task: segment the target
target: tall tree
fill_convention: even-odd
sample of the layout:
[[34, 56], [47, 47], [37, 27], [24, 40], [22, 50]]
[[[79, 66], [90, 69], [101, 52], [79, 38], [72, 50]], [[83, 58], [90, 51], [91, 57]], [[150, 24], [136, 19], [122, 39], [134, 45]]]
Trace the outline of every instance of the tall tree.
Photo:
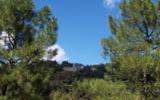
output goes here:
[[160, 66], [158, 61], [156, 60], [160, 57], [159, 53], [160, 51], [159, 47], [160, 47], [160, 14], [160, 2], [157, 0], [122, 0], [121, 4], [120, 2], [120, 6], [121, 18], [117, 19], [111, 16], [109, 16], [109, 23], [112, 34], [113, 35], [109, 38], [105, 39], [102, 40], [102, 45], [104, 49], [104, 56], [110, 56], [111, 59], [112, 75], [115, 71], [114, 78], [120, 79], [128, 84], [130, 89], [135, 91], [139, 91], [143, 94], [143, 98], [146, 99], [153, 99], [151, 100], [159, 98], [158, 94], [159, 88], [158, 84], [160, 79], [159, 74]]
[[6, 33], [8, 41], [7, 46], [8, 44], [7, 52], [5, 48], [0, 51], [1, 57], [1, 58], [5, 59], [7, 62], [12, 63], [18, 60], [21, 61], [31, 61], [38, 58], [38, 59], [42, 56], [43, 50], [45, 47], [55, 43], [56, 41], [57, 33], [56, 35], [57, 27], [57, 21], [56, 17], [52, 16], [52, 14], [49, 7], [47, 6], [43, 7], [41, 10], [37, 11], [35, 10], [35, 6], [32, 0], [1, 0], [0, 3], [0, 32], [2, 33]]
[[159, 17], [160, 3], [159, 5], [158, 0], [155, 0], [158, 2], [153, 2], [152, 0], [123, 0], [120, 5], [121, 17], [120, 19], [116, 19], [111, 16], [109, 18], [109, 22], [112, 33], [113, 34], [111, 38], [107, 39], [103, 39], [102, 44], [105, 50], [105, 55], [108, 54], [112, 56], [117, 55], [115, 56], [122, 55], [122, 52], [126, 54], [126, 53], [135, 52], [139, 53], [144, 52], [148, 50], [150, 51], [159, 47], [159, 25], [160, 15]]
[[52, 14], [50, 8], [46, 6], [39, 10], [35, 10], [35, 6], [33, 0], [0, 0], [0, 41], [4, 43], [6, 47], [4, 49], [2, 44], [0, 51], [0, 63], [3, 63], [0, 66], [0, 99], [3, 100], [48, 100], [51, 89], [52, 91], [51, 80], [54, 75], [53, 75], [57, 69], [58, 65], [52, 62], [48, 62], [40, 61], [44, 53], [44, 48], [50, 45], [55, 43], [57, 38], [57, 19]]

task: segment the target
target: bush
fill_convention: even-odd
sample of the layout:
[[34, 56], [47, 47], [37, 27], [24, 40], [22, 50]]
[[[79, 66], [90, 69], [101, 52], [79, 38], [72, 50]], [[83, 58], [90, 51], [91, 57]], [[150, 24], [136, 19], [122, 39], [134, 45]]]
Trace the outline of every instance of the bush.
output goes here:
[[87, 93], [91, 95], [93, 99], [91, 99], [91, 100], [95, 99], [93, 100], [133, 100], [134, 97], [134, 100], [140, 100], [140, 94], [138, 92], [132, 93], [131, 91], [127, 90], [126, 85], [122, 82], [117, 82], [107, 81], [103, 79], [93, 79], [91, 80], [85, 80], [81, 82], [79, 82], [76, 84], [75, 85], [77, 86], [75, 86], [78, 91], [85, 91], [85, 93]]

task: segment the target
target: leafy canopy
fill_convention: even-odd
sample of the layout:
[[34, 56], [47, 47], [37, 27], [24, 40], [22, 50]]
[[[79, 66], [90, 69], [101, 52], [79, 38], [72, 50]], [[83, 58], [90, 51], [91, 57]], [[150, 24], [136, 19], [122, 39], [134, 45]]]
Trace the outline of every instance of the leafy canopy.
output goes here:
[[160, 89], [158, 84], [160, 83], [159, 70], [160, 72], [160, 62], [159, 64], [160, 53], [160, 4], [159, 0], [124, 0], [120, 3], [120, 7], [121, 17], [117, 19], [111, 16], [109, 16], [109, 23], [112, 34], [112, 36], [108, 38], [103, 39], [102, 41], [102, 45], [104, 49], [104, 56], [110, 56], [111, 60], [111, 64], [107, 67], [109, 75], [110, 75], [113, 81], [118, 80], [122, 81], [127, 84], [129, 90], [135, 92], [138, 90], [141, 94], [144, 100], [148, 100], [159, 99], [159, 91]]
[[44, 49], [42, 49], [56, 42], [57, 34], [57, 21], [56, 17], [52, 16], [52, 14], [49, 7], [47, 6], [43, 7], [41, 10], [37, 11], [35, 10], [35, 6], [33, 1], [31, 0], [1, 0], [0, 3], [0, 32], [6, 32], [8, 35], [8, 39], [9, 43], [7, 44], [8, 48], [8, 50], [7, 51], [3, 49], [0, 52], [1, 56], [0, 57], [6, 60], [10, 63], [17, 62], [17, 60], [21, 61], [26, 61], [30, 62], [40, 58], [43, 55]]

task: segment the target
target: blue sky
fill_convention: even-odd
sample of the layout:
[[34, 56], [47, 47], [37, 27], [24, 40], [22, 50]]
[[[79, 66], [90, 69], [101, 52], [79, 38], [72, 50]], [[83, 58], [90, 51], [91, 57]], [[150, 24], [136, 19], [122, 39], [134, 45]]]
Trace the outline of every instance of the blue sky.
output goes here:
[[36, 4], [36, 7], [39, 8], [45, 5], [47, 5], [51, 6], [53, 13], [58, 19], [59, 30], [58, 31], [58, 39], [57, 44], [61, 46], [64, 50], [68, 59], [70, 62], [74, 62], [86, 64], [92, 64], [103, 63], [107, 62], [103, 58], [101, 54], [102, 52], [102, 48], [100, 44], [100, 40], [105, 37], [108, 37], [110, 34], [110, 32], [107, 25], [107, 18], [108, 14], [115, 14], [117, 13], [116, 8], [117, 2], [120, 0], [69, 0], [35, 0]]

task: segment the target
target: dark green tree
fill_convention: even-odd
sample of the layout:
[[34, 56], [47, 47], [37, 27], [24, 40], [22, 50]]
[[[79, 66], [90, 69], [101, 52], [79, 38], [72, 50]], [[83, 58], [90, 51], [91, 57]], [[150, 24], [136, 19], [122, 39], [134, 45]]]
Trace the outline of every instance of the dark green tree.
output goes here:
[[[117, 57], [124, 54], [132, 52], [134, 52], [146, 54], [147, 50], [150, 54], [150, 51], [155, 49], [159, 47], [159, 17], [160, 3], [159, 5], [158, 0], [123, 0], [120, 5], [121, 17], [122, 18], [116, 19], [111, 16], [109, 16], [109, 23], [111, 30], [111, 31], [113, 34], [111, 38], [102, 40], [102, 44], [105, 50], [105, 55], [109, 54], [112, 57]], [[153, 1], [158, 1], [155, 3], [153, 3]]]
[[36, 12], [34, 4], [32, 0], [1, 0], [0, 3], [0, 33], [4, 32], [8, 34], [8, 40], [7, 44], [8, 48], [6, 52], [6, 50], [1, 50], [0, 55], [1, 53], [1, 57], [11, 64], [16, 61], [18, 60], [23, 61], [31, 61], [38, 58], [38, 59], [41, 57], [44, 50], [42, 49], [50, 45], [55, 43], [57, 35], [56, 36], [57, 26], [57, 21], [56, 17], [52, 16], [52, 14], [49, 7], [47, 6], [43, 7], [41, 10], [37, 11]]
[[160, 67], [158, 59], [159, 59], [160, 55], [159, 56], [160, 50], [159, 48], [160, 46], [160, 2], [157, 0], [123, 0], [120, 4], [120, 8], [121, 16], [119, 19], [117, 19], [111, 16], [109, 16], [109, 23], [112, 34], [113, 35], [109, 38], [103, 39], [102, 41], [102, 45], [104, 49], [104, 56], [110, 56], [111, 60], [111, 64], [109, 65], [111, 66], [106, 69], [110, 69], [110, 73], [114, 76], [112, 76], [113, 79], [117, 79], [125, 82], [128, 86], [128, 88], [135, 92], [140, 91], [143, 97], [144, 100], [149, 99], [151, 100], [160, 98], [158, 95], [159, 93], [159, 79], [160, 79], [159, 75]]
[[[34, 4], [33, 0], [0, 0], [0, 36], [5, 33], [6, 34], [5, 41], [7, 48], [3, 48], [3, 46], [0, 46], [0, 99], [3, 100], [48, 100], [50, 92], [52, 89], [50, 86], [50, 82], [52, 78], [54, 73], [58, 70], [58, 64], [54, 64], [53, 62], [47, 62], [41, 61], [42, 56], [43, 58], [45, 48], [50, 45], [55, 43], [57, 38], [57, 19], [52, 14], [50, 8], [46, 6], [37, 11]], [[5, 39], [2, 37], [1, 40]]]

